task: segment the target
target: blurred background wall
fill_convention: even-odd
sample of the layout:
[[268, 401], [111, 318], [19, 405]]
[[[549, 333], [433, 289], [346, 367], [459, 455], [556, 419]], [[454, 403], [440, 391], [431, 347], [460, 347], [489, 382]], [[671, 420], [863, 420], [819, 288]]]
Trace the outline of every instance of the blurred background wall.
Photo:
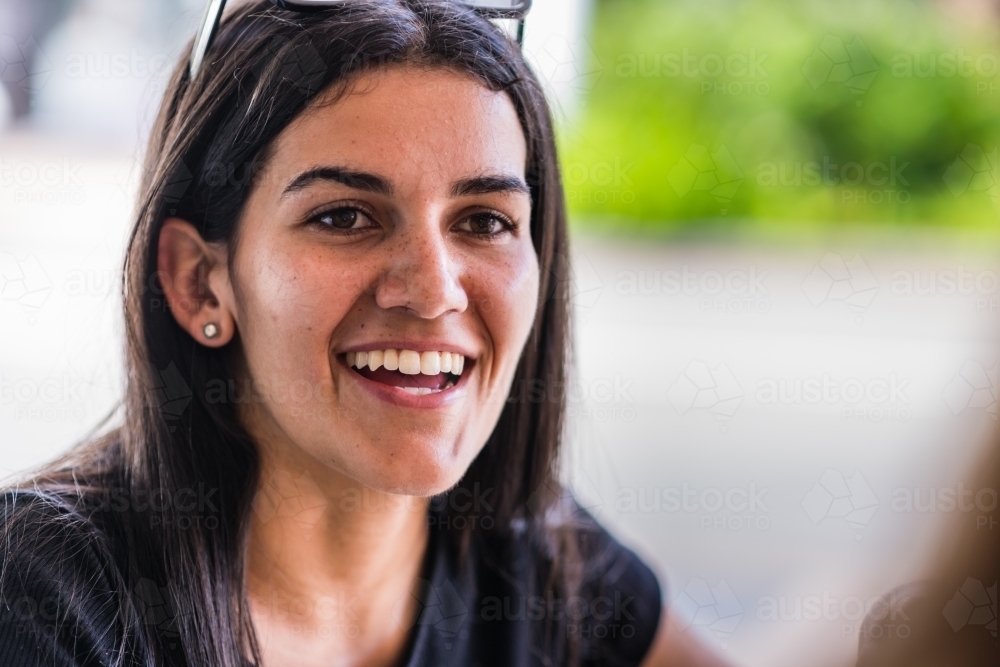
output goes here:
[[[885, 590], [917, 577], [948, 525], [972, 518], [985, 530], [997, 530], [997, 490], [969, 487], [964, 479], [986, 440], [996, 435], [1000, 273], [997, 146], [1000, 141], [1000, 9], [984, 1], [580, 0], [538, 0], [527, 26], [526, 53], [546, 84], [556, 111], [574, 242], [572, 286], [576, 319], [576, 381], [570, 395], [570, 451], [564, 472], [585, 505], [654, 565], [683, 619], [740, 665], [850, 665], [864, 613]], [[0, 0], [0, 327], [0, 476], [23, 471], [65, 450], [114, 412], [121, 390], [119, 273], [144, 139], [169, 71], [201, 18], [203, 0]], [[996, 632], [995, 582], [976, 582], [956, 595], [955, 632]]]

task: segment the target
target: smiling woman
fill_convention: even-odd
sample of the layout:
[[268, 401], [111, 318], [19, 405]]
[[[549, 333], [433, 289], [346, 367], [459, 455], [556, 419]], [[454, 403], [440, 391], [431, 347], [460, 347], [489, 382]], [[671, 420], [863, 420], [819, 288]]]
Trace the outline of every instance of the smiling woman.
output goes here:
[[565, 214], [549, 114], [539, 86], [511, 40], [468, 8], [439, 0], [356, 1], [305, 13], [251, 1], [226, 17], [195, 78], [181, 65], [172, 79], [150, 145], [125, 270], [128, 385], [124, 425], [27, 478], [4, 495], [0, 649], [4, 665], [613, 665], [710, 660], [661, 613], [661, 591], [651, 571], [576, 505], [555, 479], [565, 401], [513, 398], [516, 382], [565, 387], [568, 318]]

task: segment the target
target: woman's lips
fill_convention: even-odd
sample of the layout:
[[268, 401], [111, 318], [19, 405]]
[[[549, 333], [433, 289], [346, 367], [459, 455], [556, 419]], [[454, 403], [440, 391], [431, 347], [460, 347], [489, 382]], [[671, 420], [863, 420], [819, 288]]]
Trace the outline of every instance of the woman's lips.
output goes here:
[[368, 367], [359, 368], [348, 365], [346, 355], [337, 355], [339, 363], [349, 372], [356, 373], [362, 386], [378, 398], [402, 407], [425, 408], [439, 408], [452, 403], [462, 393], [475, 363], [475, 359], [469, 359], [465, 365], [460, 376], [450, 373], [426, 374], [405, 374], [398, 371], [387, 370], [383, 367], [372, 370]]

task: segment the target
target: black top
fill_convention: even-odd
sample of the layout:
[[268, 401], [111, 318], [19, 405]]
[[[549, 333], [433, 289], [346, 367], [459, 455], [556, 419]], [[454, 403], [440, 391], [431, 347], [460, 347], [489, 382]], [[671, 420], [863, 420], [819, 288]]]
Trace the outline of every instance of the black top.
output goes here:
[[[403, 663], [408, 667], [491, 666], [531, 667], [566, 663], [544, 647], [547, 628], [557, 627], [556, 635], [573, 640], [583, 666], [639, 666], [653, 641], [661, 614], [661, 591], [655, 575], [631, 551], [621, 545], [588, 514], [572, 504], [582, 563], [577, 594], [565, 601], [545, 592], [544, 583], [553, 567], [521, 529], [499, 540], [473, 539], [463, 559], [449, 536], [447, 518], [432, 509], [430, 539], [422, 575], [414, 593], [419, 611]], [[124, 621], [123, 588], [132, 590], [129, 601], [144, 608], [143, 622], [169, 627], [169, 605], [150, 581], [130, 585], [99, 543], [107, 537], [98, 529], [61, 515], [47, 503], [22, 493], [0, 498], [0, 520], [8, 521], [13, 506], [29, 503], [44, 521], [18, 522], [0, 549], [0, 664], [4, 667], [98, 667], [152, 664], [141, 631]]]

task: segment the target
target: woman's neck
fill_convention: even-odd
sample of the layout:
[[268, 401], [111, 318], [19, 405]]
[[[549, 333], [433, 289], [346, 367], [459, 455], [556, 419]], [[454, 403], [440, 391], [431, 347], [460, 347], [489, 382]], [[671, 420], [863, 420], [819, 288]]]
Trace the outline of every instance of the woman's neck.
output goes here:
[[416, 587], [428, 541], [427, 499], [382, 493], [363, 486], [310, 459], [270, 456], [265, 446], [258, 490], [251, 518], [247, 556], [247, 585], [255, 627], [264, 657], [264, 667], [280, 667], [284, 665], [395, 665], [404, 649], [417, 607]]

